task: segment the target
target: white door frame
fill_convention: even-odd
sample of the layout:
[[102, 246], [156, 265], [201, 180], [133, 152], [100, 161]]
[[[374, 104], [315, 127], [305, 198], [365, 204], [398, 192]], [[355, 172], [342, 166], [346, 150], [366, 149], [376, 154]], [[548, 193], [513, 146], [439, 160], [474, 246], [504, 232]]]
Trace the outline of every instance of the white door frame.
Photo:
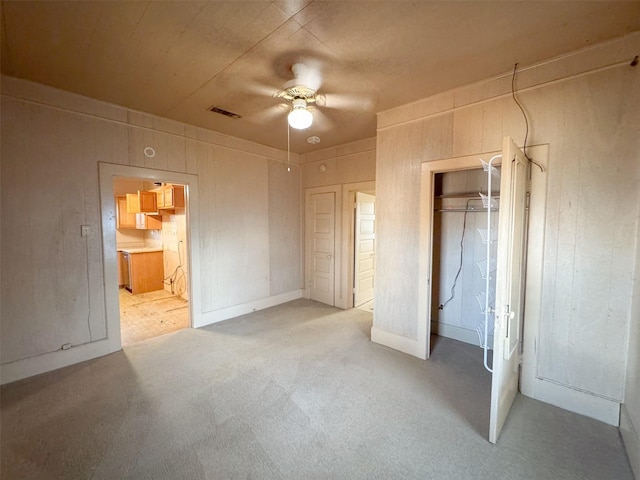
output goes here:
[[353, 278], [353, 240], [354, 236], [353, 227], [353, 201], [348, 200], [358, 191], [370, 193], [375, 193], [375, 180], [365, 182], [358, 182], [340, 185], [334, 185], [306, 188], [304, 192], [303, 222], [304, 228], [304, 298], [310, 298], [309, 284], [310, 274], [310, 256], [309, 252], [310, 242], [307, 221], [307, 208], [309, 204], [311, 195], [321, 193], [335, 193], [335, 255], [334, 306], [344, 309], [353, 308], [353, 296], [352, 292]]
[[422, 163], [421, 174], [420, 219], [419, 279], [418, 326], [418, 348], [422, 358], [428, 359], [430, 355], [430, 349], [432, 288], [433, 238], [434, 212], [435, 174], [442, 173], [483, 168], [478, 157], [490, 158], [500, 152], [485, 153]]
[[102, 232], [103, 266], [107, 339], [110, 353], [121, 349], [120, 318], [118, 283], [116, 232], [116, 207], [114, 198], [113, 179], [118, 177], [148, 179], [154, 181], [181, 184], [185, 185], [187, 225], [186, 232], [188, 272], [188, 294], [190, 323], [193, 328], [204, 325], [201, 319], [200, 284], [199, 226], [198, 209], [198, 179], [197, 175], [99, 162], [100, 199]]
[[340, 239], [342, 234], [342, 230], [338, 215], [342, 208], [342, 201], [340, 193], [341, 189], [339, 185], [316, 187], [305, 189], [303, 214], [304, 228], [304, 244], [305, 242], [304, 255], [305, 259], [304, 266], [304, 298], [310, 298], [310, 288], [309, 283], [311, 276], [311, 258], [310, 249], [312, 244], [311, 239], [311, 232], [309, 228], [307, 211], [311, 200], [311, 196], [315, 194], [330, 193], [334, 193], [334, 221], [335, 249], [333, 261], [334, 261], [334, 305], [338, 306], [341, 284], [340, 277], [337, 273], [337, 259], [341, 259], [342, 251]]
[[[528, 250], [526, 256], [526, 287], [523, 337], [525, 353], [521, 378], [521, 387], [524, 394], [530, 395], [531, 388], [526, 388], [535, 381], [535, 343], [539, 326], [539, 306], [541, 301], [542, 269], [545, 213], [546, 207], [546, 167], [548, 163], [549, 145], [527, 146], [527, 154], [545, 168], [545, 174], [541, 174], [539, 168], [532, 164], [532, 192], [530, 204], [530, 221], [528, 236]], [[418, 341], [417, 352], [421, 358], [428, 359], [431, 321], [431, 267], [432, 263], [434, 190], [433, 178], [434, 174], [462, 170], [475, 169], [480, 166], [479, 157], [488, 158], [502, 151], [495, 151], [422, 163], [420, 201], [419, 289], [418, 310]], [[531, 213], [535, 213], [534, 219]]]

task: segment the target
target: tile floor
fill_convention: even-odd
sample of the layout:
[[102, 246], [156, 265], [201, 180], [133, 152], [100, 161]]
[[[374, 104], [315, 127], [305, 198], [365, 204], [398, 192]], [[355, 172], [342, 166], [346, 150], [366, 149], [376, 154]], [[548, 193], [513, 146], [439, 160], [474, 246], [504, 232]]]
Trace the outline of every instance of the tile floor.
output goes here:
[[180, 297], [174, 296], [169, 292], [162, 290], [134, 295], [122, 288], [119, 290], [121, 326], [121, 334], [122, 346], [128, 346], [143, 340], [190, 327], [189, 318], [188, 302]]

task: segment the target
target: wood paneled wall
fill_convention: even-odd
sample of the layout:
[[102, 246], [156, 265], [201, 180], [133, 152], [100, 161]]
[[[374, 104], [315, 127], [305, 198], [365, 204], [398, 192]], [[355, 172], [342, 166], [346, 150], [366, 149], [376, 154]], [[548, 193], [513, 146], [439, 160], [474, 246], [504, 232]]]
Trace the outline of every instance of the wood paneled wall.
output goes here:
[[[202, 313], [265, 301], [277, 294], [301, 295], [300, 195], [301, 187], [299, 165], [286, 172], [286, 152], [183, 124], [135, 112], [18, 79], [2, 77], [2, 218], [2, 310], [1, 335], [3, 364], [60, 350], [62, 344], [83, 345], [106, 337], [105, 302], [98, 162], [103, 162], [198, 175], [200, 236], [190, 241], [199, 242], [201, 283], [190, 287], [201, 289], [201, 305], [192, 305]], [[93, 233], [87, 238], [80, 237], [80, 225], [90, 225]], [[157, 155], [150, 159], [143, 154], [144, 146], [153, 146]], [[297, 155], [292, 155], [293, 163], [300, 161]]]
[[633, 296], [630, 315], [631, 321], [629, 333], [629, 350], [628, 354], [624, 401], [621, 413], [620, 428], [625, 444], [630, 462], [636, 477], [640, 477], [640, 222], [639, 220], [636, 233], [635, 272], [633, 284]]
[[315, 187], [371, 181], [375, 180], [376, 158], [376, 138], [371, 138], [335, 147], [332, 147], [301, 155], [303, 189]]
[[[637, 107], [640, 103], [640, 70], [628, 65], [640, 48], [640, 35], [636, 34], [522, 70], [517, 77], [518, 95], [530, 118], [528, 144], [550, 144], [543, 267], [542, 313], [540, 322], [537, 376], [550, 382], [620, 403], [623, 399], [628, 338], [630, 315], [640, 188], [640, 121]], [[521, 112], [511, 98], [511, 74], [505, 75], [379, 114], [376, 183], [378, 214], [377, 290], [374, 326], [397, 335], [416, 338], [420, 319], [417, 315], [418, 255], [418, 216], [420, 163], [434, 160], [498, 150], [503, 136], [509, 135], [522, 145], [526, 128]]]

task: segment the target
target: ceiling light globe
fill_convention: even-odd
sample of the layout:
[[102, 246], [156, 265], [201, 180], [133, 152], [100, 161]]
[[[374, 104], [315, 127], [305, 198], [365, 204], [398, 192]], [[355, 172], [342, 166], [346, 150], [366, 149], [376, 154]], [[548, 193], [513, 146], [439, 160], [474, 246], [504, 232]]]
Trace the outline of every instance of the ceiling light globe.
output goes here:
[[295, 129], [305, 129], [311, 126], [313, 119], [313, 115], [306, 108], [302, 108], [294, 107], [292, 111], [288, 115], [288, 122], [291, 127]]

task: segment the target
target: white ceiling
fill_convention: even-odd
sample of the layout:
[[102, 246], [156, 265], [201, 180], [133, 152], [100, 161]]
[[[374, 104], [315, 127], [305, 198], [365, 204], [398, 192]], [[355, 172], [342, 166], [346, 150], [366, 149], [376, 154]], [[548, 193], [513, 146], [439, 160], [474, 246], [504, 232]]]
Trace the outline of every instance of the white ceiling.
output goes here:
[[[374, 136], [378, 112], [491, 76], [511, 71], [517, 61], [521, 67], [640, 29], [640, 1], [444, 1], [291, 1], [69, 1], [2, 1], [2, 73], [236, 136], [285, 150], [287, 142], [286, 111], [273, 96], [292, 77], [291, 65], [302, 60], [317, 66], [324, 78], [319, 93], [326, 94], [326, 107], [314, 107], [315, 124], [306, 131], [291, 131], [291, 150], [300, 153]], [[213, 105], [242, 115], [236, 120], [206, 110]], [[305, 141], [310, 134], [320, 136], [322, 142], [314, 147]]]

